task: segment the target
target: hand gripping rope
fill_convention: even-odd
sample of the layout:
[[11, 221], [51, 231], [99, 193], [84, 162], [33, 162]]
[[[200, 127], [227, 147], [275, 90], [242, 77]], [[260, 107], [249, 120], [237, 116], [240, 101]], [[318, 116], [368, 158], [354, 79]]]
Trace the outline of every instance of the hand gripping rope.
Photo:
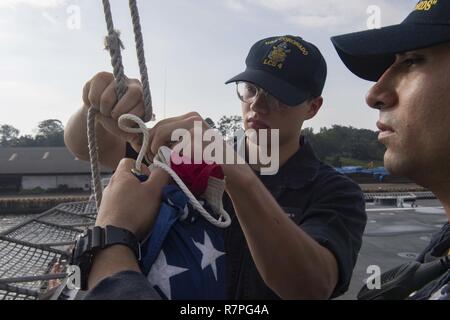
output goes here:
[[[143, 88], [145, 112], [144, 121], [133, 115], [123, 115], [119, 120], [119, 127], [124, 131], [130, 133], [143, 133], [143, 144], [136, 162], [135, 171], [139, 172], [148, 147], [148, 130], [144, 122], [154, 119], [151, 94], [147, 68], [145, 58], [144, 46], [139, 13], [136, 0], [129, 0], [129, 4], [132, 20], [139, 66]], [[124, 96], [127, 90], [127, 79], [125, 75], [122, 60], [121, 49], [123, 49], [123, 45], [120, 39], [120, 34], [114, 27], [110, 4], [109, 0], [102, 0], [105, 18], [108, 31], [108, 35], [105, 40], [105, 47], [109, 50], [112, 64], [114, 77], [117, 83], [116, 92], [119, 101]], [[229, 226], [231, 222], [230, 216], [223, 208], [221, 204], [212, 205], [220, 216], [218, 220], [211, 216], [203, 207], [178, 176], [170, 167], [170, 163], [165, 163], [156, 159], [150, 168], [160, 168], [166, 171], [170, 175], [180, 188], [187, 196], [191, 204], [207, 221], [216, 226], [221, 228], [225, 228]], [[91, 167], [93, 188], [97, 209], [98, 210], [100, 206], [102, 197], [102, 189], [98, 156], [98, 148], [96, 139], [95, 122], [97, 112], [92, 106], [89, 109], [87, 118], [88, 144]], [[131, 120], [137, 124], [139, 128], [129, 127], [125, 124], [126, 120]], [[223, 186], [216, 185], [215, 188], [220, 196], [223, 191]], [[217, 203], [221, 201], [217, 196], [212, 195], [213, 202]]]

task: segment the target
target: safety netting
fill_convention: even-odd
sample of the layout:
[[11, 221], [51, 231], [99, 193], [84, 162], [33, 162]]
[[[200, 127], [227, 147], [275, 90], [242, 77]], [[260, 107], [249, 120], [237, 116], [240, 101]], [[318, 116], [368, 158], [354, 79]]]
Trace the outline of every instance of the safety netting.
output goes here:
[[71, 250], [78, 236], [95, 223], [96, 208], [94, 202], [65, 203], [38, 215], [21, 215], [5, 217], [0, 225], [0, 300], [34, 300], [53, 297], [67, 277], [67, 268]]

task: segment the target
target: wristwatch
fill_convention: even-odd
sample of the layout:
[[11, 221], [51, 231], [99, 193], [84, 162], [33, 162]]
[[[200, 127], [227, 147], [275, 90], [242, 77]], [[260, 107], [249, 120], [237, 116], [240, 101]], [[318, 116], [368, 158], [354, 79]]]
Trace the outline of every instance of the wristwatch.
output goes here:
[[88, 279], [93, 261], [94, 255], [98, 252], [114, 245], [124, 245], [130, 248], [134, 253], [139, 262], [141, 259], [141, 246], [135, 235], [131, 232], [125, 229], [112, 226], [107, 226], [104, 228], [96, 226], [96, 227], [88, 229], [87, 232], [79, 236], [73, 249], [70, 264], [79, 267], [81, 272], [81, 290], [87, 290], [88, 286]]

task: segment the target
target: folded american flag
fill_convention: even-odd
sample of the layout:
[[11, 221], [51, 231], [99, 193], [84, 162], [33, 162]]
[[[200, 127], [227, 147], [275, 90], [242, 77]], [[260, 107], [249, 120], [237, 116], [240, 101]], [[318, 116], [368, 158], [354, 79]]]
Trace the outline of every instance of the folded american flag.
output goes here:
[[[218, 300], [226, 298], [225, 274], [225, 259], [223, 230], [206, 221], [189, 203], [188, 197], [177, 186], [171, 185], [165, 187], [160, 211], [150, 236], [143, 245], [143, 257], [141, 261], [141, 267], [150, 282], [164, 299], [177, 300]], [[211, 208], [208, 203], [204, 201], [204, 207], [208, 212], [212, 212]]]

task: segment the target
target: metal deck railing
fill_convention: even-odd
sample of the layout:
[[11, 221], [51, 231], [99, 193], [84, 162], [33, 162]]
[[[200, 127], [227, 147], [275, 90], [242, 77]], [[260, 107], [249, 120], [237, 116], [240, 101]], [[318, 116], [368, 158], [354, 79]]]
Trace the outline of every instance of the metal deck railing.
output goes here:
[[432, 199], [436, 199], [436, 197], [432, 192], [426, 191], [424, 192], [386, 192], [366, 193], [364, 194], [365, 200], [369, 202], [373, 201], [378, 198], [378, 199], [383, 198], [389, 197], [390, 198], [394, 197], [401, 198], [399, 197], [408, 198], [415, 197], [415, 199], [420, 200]]

